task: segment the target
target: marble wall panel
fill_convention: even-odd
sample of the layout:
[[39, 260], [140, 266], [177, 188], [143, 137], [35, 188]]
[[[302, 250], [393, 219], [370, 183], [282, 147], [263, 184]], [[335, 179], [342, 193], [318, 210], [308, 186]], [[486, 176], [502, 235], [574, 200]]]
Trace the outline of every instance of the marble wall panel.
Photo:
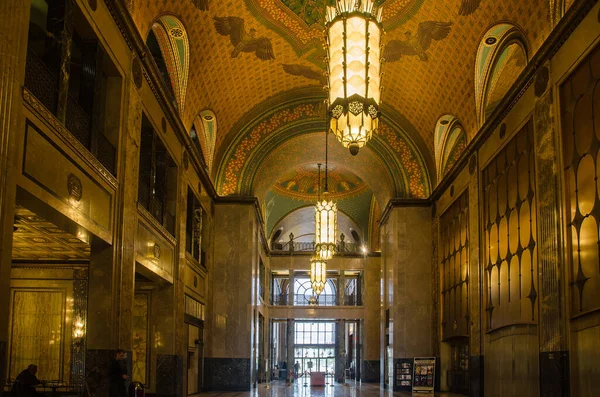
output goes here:
[[205, 373], [204, 377], [207, 390], [230, 391], [249, 391], [251, 387], [250, 368], [250, 359], [246, 358], [211, 358], [207, 357], [204, 362], [205, 368]]
[[103, 349], [86, 349], [86, 356], [85, 364], [86, 372], [86, 385], [88, 392], [91, 396], [105, 396], [109, 394], [109, 387], [107, 373], [110, 361], [113, 354], [113, 350]]
[[380, 383], [380, 360], [363, 360], [361, 378], [361, 382], [368, 383]]
[[428, 356], [432, 354], [431, 337], [431, 312], [432, 302], [431, 292], [432, 288], [430, 279], [431, 271], [431, 207], [415, 207], [413, 208], [396, 208], [392, 210], [398, 213], [396, 235], [396, 248], [395, 256], [391, 258], [395, 274], [395, 289], [393, 294], [394, 330], [394, 358]]
[[85, 170], [73, 162], [59, 146], [32, 124], [28, 122], [25, 137], [25, 149], [22, 172], [25, 176], [54, 197], [62, 201], [75, 212], [69, 214], [76, 222], [79, 216], [83, 216], [107, 231], [111, 231], [112, 211], [112, 196], [109, 191], [89, 176]]
[[208, 273], [210, 277], [209, 286], [209, 295], [207, 311], [207, 357], [218, 358], [250, 358], [252, 353], [253, 317], [253, 307], [256, 297], [253, 286], [256, 282], [253, 271], [258, 261], [258, 242], [255, 238], [255, 228], [256, 220], [253, 206], [237, 204], [220, 204], [215, 207], [215, 255], [214, 262]]
[[177, 355], [165, 354], [158, 354], [156, 357], [156, 383], [155, 392], [157, 397], [168, 397], [183, 396], [183, 376], [184, 372], [183, 363], [183, 357]]
[[134, 297], [132, 317], [133, 345], [131, 358], [132, 364], [132, 380], [147, 384], [147, 379], [148, 365], [147, 365], [149, 345], [148, 343], [149, 329], [148, 325], [149, 315], [149, 294], [145, 293], [136, 293]]
[[167, 241], [165, 238], [159, 237], [157, 232], [152, 231], [152, 228], [140, 220], [138, 224], [136, 240], [135, 239], [136, 251], [136, 260], [145, 267], [156, 275], [169, 282], [173, 283], [174, 260], [175, 252], [172, 243]]

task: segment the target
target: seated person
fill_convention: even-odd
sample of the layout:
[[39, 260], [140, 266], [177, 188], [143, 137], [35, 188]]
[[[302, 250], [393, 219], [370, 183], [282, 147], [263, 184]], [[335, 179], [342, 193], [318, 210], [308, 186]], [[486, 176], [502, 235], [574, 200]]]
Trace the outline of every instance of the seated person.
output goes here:
[[34, 387], [42, 383], [36, 376], [37, 370], [37, 365], [31, 364], [17, 376], [13, 390], [17, 389], [17, 393], [12, 395], [20, 397], [33, 397], [39, 395]]

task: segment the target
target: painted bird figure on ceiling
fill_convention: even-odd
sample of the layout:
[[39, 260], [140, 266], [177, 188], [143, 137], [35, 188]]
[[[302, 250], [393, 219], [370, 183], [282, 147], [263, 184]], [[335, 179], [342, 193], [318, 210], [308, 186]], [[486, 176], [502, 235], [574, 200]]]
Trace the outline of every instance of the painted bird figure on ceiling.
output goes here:
[[391, 62], [397, 61], [403, 56], [417, 56], [423, 61], [428, 61], [428, 56], [426, 52], [430, 46], [433, 40], [438, 41], [446, 38], [450, 32], [451, 22], [426, 21], [419, 24], [417, 34], [413, 36], [410, 31], [406, 32], [406, 40], [393, 40], [389, 42], [385, 48], [384, 57], [386, 61]]
[[262, 60], [271, 60], [275, 59], [273, 48], [271, 42], [268, 38], [264, 37], [255, 38], [256, 29], [252, 28], [247, 33], [244, 26], [244, 19], [237, 17], [228, 16], [230, 17], [214, 17], [214, 24], [218, 33], [223, 36], [230, 36], [230, 40], [234, 47], [230, 57], [236, 58], [240, 52], [254, 52], [257, 57]]
[[470, 15], [471, 14], [475, 12], [478, 8], [482, 0], [462, 0], [461, 2], [461, 6], [459, 11], [459, 15], [464, 16]]

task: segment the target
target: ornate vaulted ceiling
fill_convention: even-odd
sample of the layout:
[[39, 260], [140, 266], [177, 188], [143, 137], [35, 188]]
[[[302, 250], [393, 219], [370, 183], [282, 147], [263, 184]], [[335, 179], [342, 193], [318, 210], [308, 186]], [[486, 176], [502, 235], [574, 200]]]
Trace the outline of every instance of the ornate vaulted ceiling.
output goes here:
[[[214, 112], [219, 124], [216, 141], [213, 177], [220, 194], [256, 195], [263, 201], [268, 190], [285, 174], [303, 164], [323, 161], [322, 145], [313, 142], [325, 126], [324, 109], [319, 105], [325, 97], [322, 60], [323, 10], [332, 0], [129, 0], [129, 9], [142, 37], [146, 37], [154, 21], [161, 15], [172, 14], [183, 22], [189, 43], [189, 77], [182, 120], [189, 129], [201, 110], [209, 109]], [[477, 131], [474, 76], [477, 50], [489, 28], [501, 22], [510, 22], [523, 33], [528, 58], [535, 53], [551, 30], [550, 15], [554, 0], [379, 0], [375, 3], [384, 7], [383, 22], [387, 33], [383, 40], [389, 60], [384, 66], [383, 123], [380, 133], [356, 158], [352, 158], [332, 139], [332, 163], [342, 169], [354, 170], [375, 194], [381, 208], [390, 197], [427, 197], [435, 184], [434, 133], [438, 118], [447, 114], [455, 116], [464, 128], [467, 138], [471, 139]], [[263, 39], [263, 47], [233, 46], [235, 33]], [[427, 46], [412, 48], [415, 37], [432, 36]]]

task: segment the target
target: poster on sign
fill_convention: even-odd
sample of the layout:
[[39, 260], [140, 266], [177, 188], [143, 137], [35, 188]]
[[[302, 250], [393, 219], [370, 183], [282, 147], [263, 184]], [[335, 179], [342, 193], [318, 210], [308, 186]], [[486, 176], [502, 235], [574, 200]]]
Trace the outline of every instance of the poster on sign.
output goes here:
[[435, 357], [414, 357], [413, 374], [413, 379], [412, 389], [413, 393], [434, 393], [435, 377]]

